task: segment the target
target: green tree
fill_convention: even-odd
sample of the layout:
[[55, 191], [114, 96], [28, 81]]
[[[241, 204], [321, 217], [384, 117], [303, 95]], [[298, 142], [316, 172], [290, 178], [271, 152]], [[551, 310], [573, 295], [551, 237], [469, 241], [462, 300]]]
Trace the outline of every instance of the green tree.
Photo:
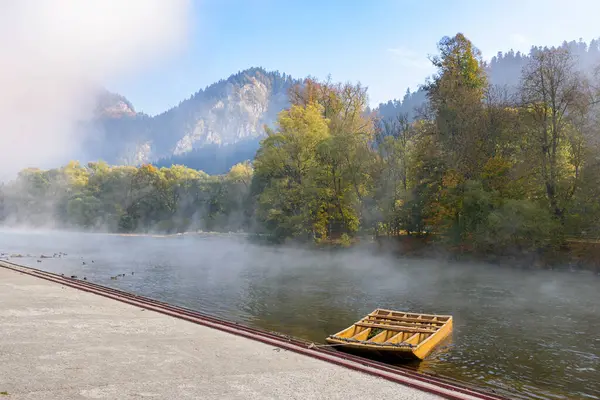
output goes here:
[[531, 136], [530, 147], [530, 160], [536, 163], [539, 170], [539, 179], [545, 189], [545, 193], [552, 213], [563, 223], [565, 211], [579, 184], [581, 161], [581, 132], [577, 131], [572, 115], [576, 117], [579, 106], [578, 98], [585, 97], [582, 81], [575, 71], [572, 57], [566, 49], [545, 49], [535, 51], [523, 74], [521, 91], [522, 101], [524, 106], [523, 117], [527, 125], [527, 134]]
[[432, 63], [438, 70], [432, 82], [426, 86], [427, 93], [435, 119], [438, 136], [447, 159], [448, 167], [458, 172], [466, 180], [475, 178], [488, 157], [485, 153], [486, 139], [483, 128], [483, 100], [488, 86], [480, 51], [462, 34], [460, 33], [451, 38], [445, 37], [438, 44], [439, 55], [432, 58]]
[[[469, 234], [465, 229], [469, 225], [465, 220], [464, 199], [467, 181], [478, 179], [483, 167], [491, 155], [486, 152], [487, 147], [486, 136], [483, 129], [485, 125], [484, 98], [488, 86], [480, 53], [464, 35], [460, 33], [451, 38], [445, 37], [438, 44], [439, 55], [434, 57], [432, 61], [438, 72], [426, 87], [434, 125], [429, 125], [431, 138], [424, 142], [433, 149], [420, 153], [426, 155], [434, 152], [443, 158], [443, 163], [438, 163], [433, 182], [441, 182], [433, 187], [430, 183], [426, 192], [429, 200], [424, 203], [425, 209], [421, 214], [429, 216], [429, 225], [437, 226], [438, 233], [447, 234], [452, 242], [459, 243], [465, 240]], [[439, 191], [435, 194], [430, 191], [435, 188]]]
[[366, 88], [358, 84], [334, 84], [329, 81], [321, 82], [307, 80], [303, 87], [297, 87], [291, 94], [291, 104], [305, 107], [312, 104], [318, 104], [327, 123], [330, 134], [317, 148], [317, 158], [323, 167], [317, 178], [317, 184], [322, 190], [322, 203], [319, 213], [320, 226], [318, 236], [324, 238], [337, 238], [344, 234], [354, 235], [362, 224], [370, 225], [374, 222], [365, 203], [373, 190], [373, 183], [370, 172], [374, 159], [371, 144], [374, 138], [374, 120], [367, 112], [368, 98]]
[[283, 238], [305, 236], [323, 231], [324, 227], [320, 217], [323, 210], [322, 193], [315, 180], [322, 167], [316, 157], [317, 147], [330, 137], [328, 122], [322, 115], [322, 108], [316, 104], [310, 104], [305, 107], [294, 105], [288, 110], [280, 113], [278, 120], [278, 130], [274, 132], [269, 131], [267, 137], [262, 142], [255, 161], [255, 174], [259, 188], [255, 188], [255, 193], [258, 193], [257, 210], [258, 218], [269, 232]]

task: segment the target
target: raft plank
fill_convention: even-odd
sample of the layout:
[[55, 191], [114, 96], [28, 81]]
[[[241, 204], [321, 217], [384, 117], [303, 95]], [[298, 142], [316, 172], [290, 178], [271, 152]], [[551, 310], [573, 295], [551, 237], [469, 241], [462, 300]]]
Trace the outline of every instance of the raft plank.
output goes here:
[[354, 325], [369, 328], [378, 328], [398, 332], [426, 333], [433, 333], [437, 332], [436, 330], [424, 329], [419, 328], [403, 327], [397, 327], [388, 325], [359, 322]]
[[387, 319], [395, 321], [409, 322], [426, 323], [432, 323], [442, 325], [446, 322], [444, 321], [423, 319], [417, 318], [402, 317], [392, 316], [387, 316], [379, 314], [375, 314], [377, 315], [369, 315], [366, 317], [370, 318]]
[[428, 321], [422, 321], [419, 323], [412, 323], [396, 321], [390, 321], [385, 319], [387, 318], [377, 317], [376, 318], [369, 316], [360, 322], [374, 322], [388, 324], [391, 326], [396, 326], [419, 327], [429, 327], [433, 329], [439, 329], [445, 323], [436, 322], [439, 324], [433, 324]]

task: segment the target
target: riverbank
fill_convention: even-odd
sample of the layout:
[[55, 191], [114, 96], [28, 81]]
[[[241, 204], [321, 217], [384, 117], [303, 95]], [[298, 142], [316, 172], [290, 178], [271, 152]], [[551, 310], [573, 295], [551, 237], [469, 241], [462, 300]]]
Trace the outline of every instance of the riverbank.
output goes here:
[[[579, 270], [600, 273], [600, 240], [569, 238], [561, 248], [541, 249], [534, 251], [520, 251], [516, 249], [500, 254], [493, 252], [477, 252], [467, 246], [446, 246], [433, 236], [416, 236], [406, 235], [373, 237], [365, 235], [353, 238], [344, 238], [317, 242], [296, 240], [277, 241], [268, 235], [244, 232], [199, 231], [174, 233], [125, 233], [88, 231], [84, 234], [112, 237], [129, 237], [174, 239], [191, 237], [204, 238], [222, 238], [246, 240], [253, 244], [289, 248], [329, 251], [363, 251], [379, 254], [387, 254], [415, 259], [429, 260], [433, 259], [463, 262], [484, 262], [497, 265], [530, 269], [544, 269], [572, 271]], [[33, 230], [32, 233], [47, 234], [57, 233], [76, 234], [79, 231], [57, 230]], [[30, 233], [28, 229], [10, 230], [3, 230], [8, 233], [13, 232]], [[0, 254], [0, 258], [8, 256], [11, 254]], [[27, 257], [38, 257], [35, 255], [27, 255]], [[13, 249], [0, 249], [9, 251]]]
[[438, 242], [432, 237], [405, 236], [379, 237], [372, 242], [377, 251], [418, 259], [441, 259], [459, 262], [483, 262], [503, 266], [515, 267], [525, 269], [544, 269], [574, 271], [579, 270], [600, 273], [600, 240], [568, 239], [561, 248], [540, 249], [535, 251], [526, 251], [515, 249], [511, 251], [502, 253], [486, 252], [477, 252], [467, 246], [457, 246], [451, 247]]
[[[187, 237], [169, 238], [127, 237], [55, 232], [29, 233], [0, 233], [1, 251], [35, 255], [33, 258], [18, 258], [11, 261], [68, 277], [77, 276], [82, 280], [175, 304], [255, 328], [279, 332], [316, 343], [323, 343], [327, 335], [342, 329], [378, 307], [426, 313], [451, 314], [455, 319], [455, 334], [451, 342], [420, 364], [419, 370], [493, 390], [515, 399], [537, 398], [551, 400], [579, 397], [600, 397], [600, 388], [596, 378], [600, 353], [600, 341], [593, 339], [600, 328], [600, 293], [598, 289], [599, 277], [586, 272], [568, 273], [538, 269], [507, 268], [481, 263], [448, 262], [447, 257], [394, 257], [379, 251], [359, 248], [315, 251], [297, 246], [256, 246], [245, 240], [224, 237], [206, 238]], [[60, 258], [39, 259], [40, 254], [51, 255], [55, 252], [68, 253]]]
[[316, 250], [334, 250], [338, 251], [353, 250], [363, 250], [376, 254], [386, 254], [418, 260], [441, 260], [459, 262], [482, 262], [505, 267], [528, 269], [541, 269], [571, 271], [589, 271], [600, 274], [600, 240], [570, 239], [560, 248], [539, 249], [534, 251], [527, 251], [515, 249], [507, 252], [497, 253], [492, 251], [484, 252], [478, 252], [467, 246], [449, 246], [439, 241], [433, 236], [418, 236], [401, 235], [397, 236], [362, 237], [349, 240], [329, 240], [316, 243], [287, 241], [286, 245], [305, 247]]
[[[273, 346], [168, 316], [147, 308], [126, 304], [0, 267], [0, 300], [4, 306], [0, 311], [3, 361], [0, 365], [0, 392], [13, 399], [56, 398], [66, 399], [93, 398], [108, 398], [131, 399], [141, 397], [156, 397], [168, 399], [198, 398], [231, 399], [263, 398], [342, 399], [352, 397], [393, 398], [413, 400], [462, 399], [475, 399], [481, 396], [455, 392], [447, 386], [436, 389], [434, 383], [425, 383], [406, 376], [399, 378], [414, 388], [361, 372], [358, 364], [353, 371], [351, 359], [344, 362], [349, 366], [344, 367]], [[437, 395], [416, 388], [438, 391]]]

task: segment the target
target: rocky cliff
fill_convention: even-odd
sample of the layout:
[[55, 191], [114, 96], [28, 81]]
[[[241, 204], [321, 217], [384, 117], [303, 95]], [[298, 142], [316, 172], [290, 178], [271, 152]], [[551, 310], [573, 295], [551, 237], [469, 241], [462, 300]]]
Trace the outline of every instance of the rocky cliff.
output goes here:
[[85, 144], [86, 153], [90, 159], [102, 159], [110, 163], [134, 164], [163, 161], [173, 158], [189, 158], [196, 154], [206, 154], [195, 150], [208, 148], [217, 153], [221, 151], [231, 153], [231, 148], [241, 143], [252, 149], [264, 135], [264, 124], [271, 125], [280, 111], [288, 106], [288, 89], [299, 81], [278, 72], [268, 72], [260, 68], [253, 68], [238, 73], [199, 91], [170, 110], [153, 117], [136, 112], [132, 104], [123, 96], [106, 92], [99, 96], [94, 121], [87, 127], [92, 130]]

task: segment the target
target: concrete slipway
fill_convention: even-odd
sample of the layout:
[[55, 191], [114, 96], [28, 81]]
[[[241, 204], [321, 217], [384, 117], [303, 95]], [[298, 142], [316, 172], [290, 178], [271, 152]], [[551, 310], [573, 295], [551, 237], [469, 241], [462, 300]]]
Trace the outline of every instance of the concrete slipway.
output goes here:
[[436, 399], [440, 397], [376, 377], [292, 352], [277, 349], [269, 345], [206, 327], [16, 272], [0, 268], [0, 399], [158, 399], [416, 399]]

